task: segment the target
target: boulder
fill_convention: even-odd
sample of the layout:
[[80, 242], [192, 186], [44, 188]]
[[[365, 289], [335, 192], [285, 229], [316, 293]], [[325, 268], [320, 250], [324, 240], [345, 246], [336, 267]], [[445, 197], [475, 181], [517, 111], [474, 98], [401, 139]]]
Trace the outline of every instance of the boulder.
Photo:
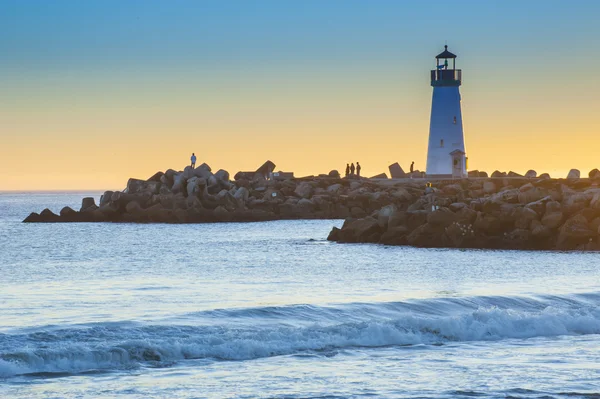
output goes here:
[[327, 238], [327, 241], [338, 241], [339, 239], [341, 230], [339, 228], [335, 227], [333, 227]]
[[350, 208], [350, 213], [353, 218], [362, 218], [366, 216], [368, 214], [363, 209], [357, 206], [355, 206]]
[[274, 163], [269, 160], [268, 160], [256, 170], [255, 174], [259, 175], [267, 179], [274, 170], [276, 166]]
[[366, 217], [364, 218], [347, 220], [339, 233], [339, 241], [344, 242], [378, 242], [383, 232], [377, 220], [371, 217]]
[[507, 176], [506, 172], [501, 172], [497, 170], [493, 172], [491, 176], [493, 178], [500, 178], [505, 177]]
[[23, 223], [37, 223], [42, 222], [40, 215], [38, 213], [32, 212], [23, 220]]
[[173, 182], [174, 182], [172, 188], [171, 186], [171, 191], [176, 194], [181, 192], [185, 190], [186, 189], [185, 185], [186, 185], [187, 178], [185, 177], [183, 173], [178, 173], [174, 175]]
[[340, 184], [334, 184], [328, 187], [327, 188], [327, 192], [331, 194], [336, 194], [344, 187]]
[[518, 229], [527, 229], [530, 227], [532, 220], [539, 220], [540, 216], [537, 212], [530, 208], [525, 207], [521, 207], [516, 209], [515, 216], [515, 227]]
[[580, 177], [580, 171], [577, 169], [571, 169], [568, 174], [567, 177], [568, 180], [572, 180], [579, 179]]
[[112, 195], [114, 194], [113, 191], [105, 191], [103, 195], [101, 196], [99, 206], [101, 207], [110, 203], [111, 201]]
[[525, 175], [526, 178], [528, 178], [532, 179], [537, 177], [537, 172], [534, 170], [528, 170]]
[[63, 208], [62, 208], [59, 214], [61, 219], [61, 221], [73, 222], [77, 221], [79, 215], [80, 214], [68, 206]]
[[505, 229], [506, 225], [506, 221], [504, 221], [494, 215], [481, 212], [479, 212], [473, 225], [475, 230], [486, 235], [498, 235], [502, 233]]
[[529, 203], [525, 205], [525, 207], [532, 210], [541, 216], [542, 215], [546, 212], [546, 204], [551, 201], [552, 201], [551, 197], [548, 196], [535, 201]]
[[164, 175], [164, 173], [160, 171], [158, 173], [157, 171], [154, 175], [147, 179], [147, 181], [160, 182], [161, 182], [161, 179]]
[[314, 188], [313, 187], [310, 183], [306, 182], [301, 182], [296, 188], [294, 192], [298, 197], [305, 198], [309, 198], [312, 196]]
[[483, 184], [483, 189], [484, 193], [489, 194], [495, 193], [497, 189], [495, 183], [492, 181], [485, 181]]
[[468, 206], [467, 204], [460, 202], [456, 202], [458, 203], [454, 203], [450, 204], [449, 209], [454, 212], [456, 212], [464, 208], [467, 208]]
[[392, 204], [393, 205], [389, 205], [385, 206], [378, 211], [377, 215], [377, 219], [380, 225], [385, 230], [388, 226], [389, 220], [392, 215], [396, 212], [398, 211], [398, 210], [397, 206]]
[[444, 229], [440, 229], [439, 226], [432, 226], [427, 223], [418, 227], [411, 232], [407, 237], [407, 241], [410, 245], [420, 247], [443, 247], [445, 243], [445, 233]]
[[461, 224], [468, 225], [469, 225], [473, 224], [477, 217], [477, 211], [467, 207], [464, 207], [456, 212], [457, 222]]
[[193, 174], [195, 177], [207, 179], [212, 175], [211, 169], [207, 164], [203, 163], [203, 164], [195, 168]]
[[186, 188], [188, 197], [192, 196], [196, 196], [200, 195], [203, 191], [205, 186], [206, 186], [206, 179], [194, 176], [189, 179], [188, 179]]
[[397, 162], [389, 166], [389, 170], [391, 178], [393, 179], [406, 178], [407, 176], [400, 165]]
[[446, 227], [457, 221], [458, 219], [454, 212], [453, 212], [447, 208], [442, 207], [432, 212], [427, 215], [427, 223], [432, 226], [437, 227]]
[[507, 177], [524, 177], [524, 176], [512, 171], [509, 171], [507, 175]]
[[589, 205], [591, 209], [600, 209], [600, 191], [599, 193], [595, 193], [592, 198]]
[[182, 173], [184, 181], [194, 176], [194, 168], [193, 168], [189, 165], [185, 167], [183, 173]]
[[229, 174], [226, 170], [220, 169], [214, 175], [217, 180], [221, 182], [229, 182], [230, 175]]
[[600, 170], [596, 169], [592, 169], [588, 174], [588, 177], [592, 180], [600, 180]]
[[413, 200], [413, 197], [407, 189], [402, 187], [399, 187], [395, 189], [390, 193], [392, 198], [400, 202], [409, 202]]
[[39, 215], [39, 221], [44, 222], [56, 222], [60, 221], [60, 217], [47, 208], [46, 207]]
[[537, 179], [544, 180], [551, 179], [550, 175], [547, 173], [543, 173], [537, 177], [539, 178]]
[[442, 186], [442, 191], [444, 194], [451, 195], [455, 195], [459, 194], [463, 192], [463, 189], [460, 184], [450, 184], [443, 187]]
[[221, 221], [226, 221], [230, 219], [231, 215], [229, 211], [223, 206], [218, 206], [213, 212], [214, 217], [218, 220]]
[[371, 177], [371, 179], [386, 179], [388, 178], [386, 174], [385, 173], [381, 173], [377, 175]]
[[559, 230], [559, 234], [557, 244], [558, 249], [575, 249], [578, 245], [587, 243], [591, 240], [596, 239], [598, 235], [598, 232], [591, 229], [586, 218], [580, 215], [575, 215], [567, 220]]
[[80, 210], [80, 212], [90, 212], [95, 210], [99, 208], [98, 207], [95, 203], [95, 201], [93, 197], [86, 197], [82, 199], [82, 204]]
[[529, 204], [536, 201], [541, 200], [545, 198], [551, 198], [546, 196], [547, 192], [536, 187], [532, 187], [530, 190], [524, 191], [520, 191], [518, 195], [518, 201], [522, 204]]
[[247, 188], [243, 187], [239, 187], [232, 196], [241, 204], [245, 204], [248, 201], [249, 197], [249, 192]]
[[531, 232], [532, 238], [537, 239], [543, 239], [548, 238], [552, 236], [552, 229], [541, 222], [537, 220], [532, 220], [530, 225], [529, 228]]
[[335, 170], [331, 170], [328, 175], [328, 177], [339, 179], [341, 177], [339, 171]]

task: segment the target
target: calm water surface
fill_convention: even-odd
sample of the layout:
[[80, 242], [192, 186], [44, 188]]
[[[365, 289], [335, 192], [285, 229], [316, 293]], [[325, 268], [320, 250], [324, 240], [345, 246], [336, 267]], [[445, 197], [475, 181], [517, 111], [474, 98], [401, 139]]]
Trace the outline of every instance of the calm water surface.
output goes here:
[[324, 240], [333, 225], [340, 226], [342, 221], [286, 221], [244, 224], [168, 225], [86, 224], [20, 224], [27, 213], [48, 207], [57, 213], [65, 204], [77, 209], [85, 193], [57, 193], [49, 194], [0, 194], [0, 397], [15, 398], [355, 398], [464, 397], [501, 398], [600, 398], [600, 254], [586, 253], [438, 250], [370, 245], [340, 245]]

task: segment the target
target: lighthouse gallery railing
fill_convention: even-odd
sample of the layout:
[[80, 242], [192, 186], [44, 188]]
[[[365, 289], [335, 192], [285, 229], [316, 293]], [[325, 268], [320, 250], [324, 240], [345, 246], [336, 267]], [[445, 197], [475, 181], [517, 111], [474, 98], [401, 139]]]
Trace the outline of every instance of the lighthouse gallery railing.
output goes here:
[[438, 70], [431, 70], [431, 81], [462, 81], [462, 70], [458, 69], [440, 69]]

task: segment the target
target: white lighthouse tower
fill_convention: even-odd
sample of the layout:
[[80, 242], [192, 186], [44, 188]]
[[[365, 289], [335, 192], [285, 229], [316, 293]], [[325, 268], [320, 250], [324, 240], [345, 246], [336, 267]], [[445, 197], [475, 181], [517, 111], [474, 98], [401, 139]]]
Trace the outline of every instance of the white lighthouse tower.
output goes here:
[[[436, 56], [436, 69], [431, 71], [431, 84], [433, 91], [426, 173], [428, 177], [448, 177], [461, 178], [467, 176], [466, 153], [462, 122], [461, 105], [461, 98], [459, 90], [461, 83], [462, 71], [455, 68], [456, 55], [448, 51], [446, 44], [444, 51]], [[452, 66], [449, 65], [448, 60], [452, 60]]]

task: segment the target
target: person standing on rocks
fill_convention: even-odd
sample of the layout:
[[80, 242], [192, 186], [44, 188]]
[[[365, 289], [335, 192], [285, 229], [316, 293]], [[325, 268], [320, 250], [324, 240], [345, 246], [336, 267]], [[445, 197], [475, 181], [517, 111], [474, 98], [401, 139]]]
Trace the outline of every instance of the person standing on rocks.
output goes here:
[[346, 166], [345, 172], [345, 176], [348, 177], [350, 173], [350, 166], [348, 163]]
[[350, 174], [353, 175], [354, 175], [355, 171], [355, 168], [354, 163], [351, 163], [350, 168]]
[[357, 176], [360, 177], [361, 166], [360, 165], [358, 161], [357, 160], [356, 168]]
[[195, 153], [192, 153], [191, 160], [191, 167], [195, 169], [196, 159]]
[[413, 160], [410, 166], [410, 173], [412, 174], [414, 171], [414, 162]]
[[433, 211], [437, 209], [435, 205], [435, 191], [432, 186], [431, 182], [427, 182], [426, 185], [425, 191], [425, 195], [426, 203], [431, 206], [431, 210]]

